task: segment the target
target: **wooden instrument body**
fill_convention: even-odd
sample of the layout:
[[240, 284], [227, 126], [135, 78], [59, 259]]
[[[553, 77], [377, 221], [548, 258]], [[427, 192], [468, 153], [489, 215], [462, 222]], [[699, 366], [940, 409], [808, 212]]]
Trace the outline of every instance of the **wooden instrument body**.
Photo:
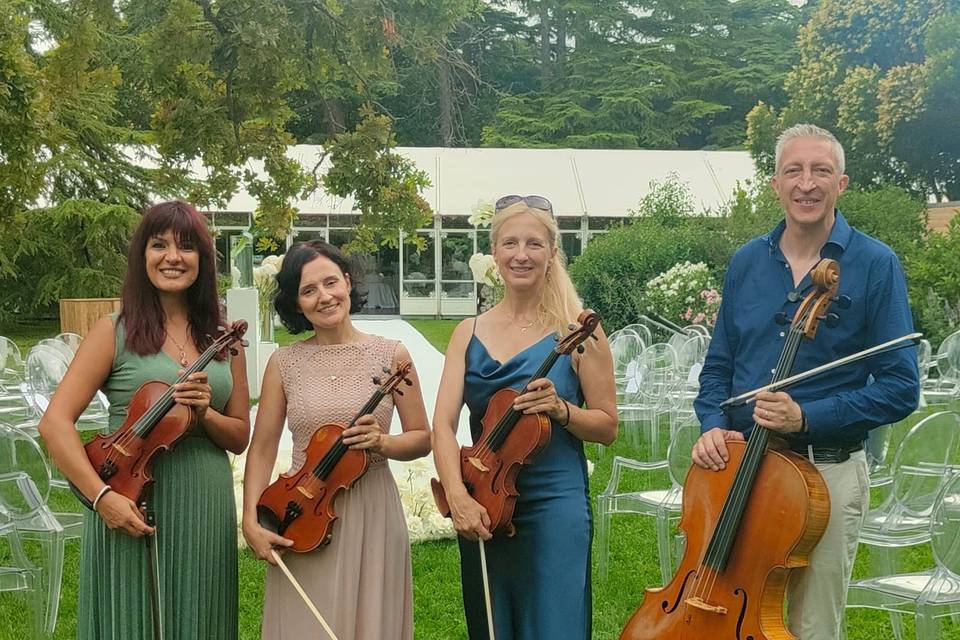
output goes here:
[[346, 428], [342, 425], [333, 423], [318, 427], [305, 448], [305, 462], [298, 471], [288, 474], [283, 474], [261, 494], [257, 505], [258, 519], [262, 526], [294, 541], [290, 548], [296, 552], [308, 552], [331, 541], [331, 528], [338, 517], [335, 509], [335, 499], [340, 492], [349, 488], [368, 470], [370, 458], [366, 450], [347, 448], [324, 480], [313, 473], [324, 458], [337, 444]]
[[[492, 534], [502, 530], [508, 535], [514, 535], [512, 520], [517, 498], [516, 479], [523, 465], [530, 465], [538, 453], [549, 444], [552, 431], [551, 420], [545, 414], [526, 414], [521, 416], [500, 448], [495, 451], [487, 445], [492, 432], [502, 417], [512, 410], [514, 401], [521, 393], [509, 387], [498, 391], [491, 397], [482, 421], [482, 433], [476, 441], [477, 445], [461, 448], [460, 456], [462, 479], [470, 495], [486, 509], [491, 521], [490, 530]], [[431, 482], [434, 497], [441, 515], [451, 517], [450, 509], [441, 483], [434, 478]]]
[[[98, 435], [83, 447], [91, 464], [102, 480], [110, 485], [113, 490], [142, 506], [148, 488], [154, 481], [151, 470], [155, 456], [165, 450], [172, 449], [188, 432], [195, 422], [195, 413], [187, 406], [176, 403], [143, 438], [131, 431], [136, 424], [172, 386], [162, 381], [149, 381], [140, 386], [131, 398], [127, 408], [127, 417], [121, 426], [114, 432], [108, 435]], [[77, 489], [73, 490], [85, 502], [89, 502]]]
[[[731, 458], [724, 470], [717, 472], [693, 466], [688, 474], [684, 487], [681, 526], [686, 535], [686, 549], [680, 565], [671, 582], [663, 588], [647, 590], [643, 601], [622, 632], [620, 640], [795, 640], [783, 621], [783, 601], [790, 570], [808, 565], [810, 554], [826, 529], [830, 508], [828, 490], [821, 475], [810, 461], [792, 452], [769, 450], [760, 465], [726, 570], [719, 573], [701, 563], [747, 446], [741, 442], [727, 442]], [[725, 613], [690, 603], [693, 596], [699, 596], [709, 605], [725, 608]]]

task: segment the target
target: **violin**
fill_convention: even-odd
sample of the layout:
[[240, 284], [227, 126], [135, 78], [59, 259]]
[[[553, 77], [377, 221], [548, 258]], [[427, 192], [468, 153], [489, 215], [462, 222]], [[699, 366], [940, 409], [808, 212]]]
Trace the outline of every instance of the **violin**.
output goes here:
[[[557, 343], [521, 391], [510, 388], [499, 389], [491, 398], [482, 421], [482, 431], [474, 445], [461, 447], [460, 454], [462, 479], [470, 495], [486, 509], [491, 521], [490, 532], [504, 531], [508, 537], [514, 535], [515, 530], [512, 519], [517, 497], [516, 480], [522, 466], [531, 464], [536, 456], [549, 442], [551, 435], [551, 421], [545, 414], [525, 414], [513, 408], [514, 400], [525, 392], [530, 382], [547, 376], [560, 356], [572, 353], [575, 349], [583, 353], [582, 343], [590, 337], [596, 338], [593, 333], [600, 321], [599, 314], [585, 309], [578, 318], [579, 327], [570, 324], [571, 333]], [[437, 507], [442, 516], [451, 517], [451, 511], [442, 485], [435, 477], [430, 483]]]
[[[140, 386], [129, 401], [126, 419], [118, 429], [109, 435], [98, 435], [84, 447], [87, 457], [101, 479], [114, 491], [126, 497], [142, 508], [154, 479], [151, 473], [153, 461], [163, 451], [172, 450], [196, 422], [196, 413], [189, 407], [175, 402], [173, 385], [155, 379]], [[223, 350], [229, 349], [236, 356], [233, 345], [238, 342], [247, 347], [243, 338], [248, 326], [246, 321], [238, 320], [206, 349], [183, 373], [174, 384], [186, 382], [191, 374], [204, 370]], [[92, 509], [92, 502], [70, 482], [70, 489], [83, 505]]]
[[[354, 425], [359, 418], [373, 412], [384, 398], [392, 393], [403, 394], [398, 387], [401, 383], [413, 385], [408, 376], [413, 364], [408, 362], [403, 364], [385, 380], [376, 377], [372, 380], [378, 387], [356, 415], [345, 425], [333, 423], [322, 425], [315, 431], [305, 449], [305, 461], [298, 471], [282, 475], [262, 492], [257, 505], [258, 522], [262, 527], [293, 541], [292, 551], [304, 553], [330, 542], [332, 525], [338, 517], [334, 508], [334, 501], [340, 492], [350, 488], [367, 470], [370, 458], [367, 450], [349, 448], [343, 441], [343, 432]], [[390, 368], [384, 368], [384, 373], [390, 373]]]
[[[809, 565], [809, 556], [826, 529], [831, 508], [826, 483], [810, 460], [790, 451], [768, 449], [771, 431], [755, 423], [748, 442], [727, 441], [730, 460], [724, 470], [716, 471], [692, 466], [685, 480], [680, 528], [686, 533], [686, 549], [677, 571], [666, 587], [647, 590], [643, 600], [621, 633], [621, 640], [661, 640], [714, 638], [720, 640], [790, 640], [795, 638], [784, 625], [783, 607], [785, 590], [791, 570]], [[839, 267], [835, 261], [825, 259], [811, 272], [815, 289], [804, 298], [791, 321], [791, 327], [774, 374], [774, 383], [789, 377], [801, 341], [814, 339], [820, 321], [832, 326], [838, 318], [826, 312], [831, 302], [838, 301]]]

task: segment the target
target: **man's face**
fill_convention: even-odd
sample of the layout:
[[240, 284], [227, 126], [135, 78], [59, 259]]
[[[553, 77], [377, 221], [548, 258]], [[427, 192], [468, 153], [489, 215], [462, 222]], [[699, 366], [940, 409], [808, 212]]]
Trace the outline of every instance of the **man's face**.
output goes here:
[[815, 137], [793, 138], [784, 146], [776, 175], [771, 179], [771, 186], [778, 195], [784, 209], [788, 224], [804, 227], [822, 224], [824, 220], [832, 216], [837, 199], [848, 185], [848, 176], [840, 173], [831, 143], [827, 140]]

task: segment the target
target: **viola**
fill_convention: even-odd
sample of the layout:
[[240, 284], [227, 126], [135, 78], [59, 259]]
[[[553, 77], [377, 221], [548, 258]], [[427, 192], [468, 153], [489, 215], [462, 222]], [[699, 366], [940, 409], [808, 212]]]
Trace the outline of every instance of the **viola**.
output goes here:
[[[143, 507], [154, 479], [151, 472], [153, 461], [163, 451], [172, 450], [196, 422], [196, 414], [190, 407], [175, 402], [173, 385], [155, 380], [142, 384], [129, 400], [125, 422], [110, 435], [98, 435], [84, 447], [87, 456], [98, 475], [111, 489]], [[243, 337], [248, 325], [246, 321], [238, 320], [209, 346], [184, 372], [174, 384], [186, 382], [191, 374], [204, 370], [223, 350], [229, 349], [236, 355], [232, 345], [239, 342], [246, 347]], [[92, 502], [70, 482], [70, 489], [86, 507], [92, 509]]]
[[[308, 552], [330, 542], [332, 525], [338, 517], [334, 508], [335, 499], [340, 492], [350, 488], [368, 469], [370, 457], [367, 450], [349, 448], [343, 441], [343, 432], [354, 425], [360, 417], [372, 413], [384, 398], [392, 393], [403, 394], [398, 387], [401, 383], [412, 384], [408, 376], [412, 363], [404, 363], [384, 381], [377, 377], [372, 380], [378, 387], [356, 415], [345, 425], [333, 423], [322, 425], [315, 431], [305, 449], [305, 461], [298, 471], [282, 475], [262, 492], [257, 505], [258, 522], [263, 527], [293, 541], [292, 550], [296, 552]], [[385, 368], [383, 373], [389, 373], [391, 369]]]
[[[725, 469], [718, 472], [693, 466], [687, 475], [683, 495], [683, 507], [680, 525], [686, 535], [686, 549], [677, 571], [666, 587], [647, 590], [644, 599], [623, 630], [621, 640], [659, 640], [715, 638], [719, 640], [790, 640], [795, 638], [785, 626], [783, 612], [784, 594], [791, 570], [809, 565], [809, 556], [826, 529], [830, 508], [827, 486], [814, 465], [806, 458], [787, 450], [774, 450], [770, 445], [771, 431], [755, 423], [748, 442], [726, 442], [730, 458]], [[832, 326], [838, 316], [826, 313], [831, 302], [838, 301], [839, 267], [834, 260], [822, 260], [811, 274], [815, 289], [804, 298], [795, 314], [773, 378], [775, 383], [789, 376], [801, 342], [814, 339], [820, 321]]]
[[[470, 495], [485, 508], [491, 520], [490, 531], [494, 534], [500, 530], [510, 537], [516, 533], [512, 520], [518, 493], [515, 482], [522, 466], [531, 464], [536, 456], [549, 442], [551, 435], [551, 420], [544, 414], [524, 414], [513, 408], [514, 400], [525, 392], [530, 382], [547, 376], [560, 356], [572, 353], [575, 349], [583, 353], [582, 343], [593, 334], [600, 321], [599, 314], [585, 309], [578, 318], [579, 327], [571, 325], [572, 332], [557, 343], [521, 391], [510, 388], [499, 389], [491, 398], [482, 421], [482, 430], [474, 445], [461, 447], [460, 454], [462, 479]], [[434, 498], [441, 516], [448, 517], [452, 514], [442, 485], [435, 477], [431, 482]]]

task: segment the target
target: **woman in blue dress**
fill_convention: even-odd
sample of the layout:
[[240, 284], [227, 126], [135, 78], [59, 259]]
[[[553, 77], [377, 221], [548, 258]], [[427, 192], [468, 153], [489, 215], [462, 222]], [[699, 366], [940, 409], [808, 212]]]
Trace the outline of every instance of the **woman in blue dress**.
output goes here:
[[583, 441], [611, 444], [618, 433], [612, 358], [601, 330], [582, 355], [561, 356], [546, 377], [532, 381], [515, 402], [515, 409], [549, 416], [552, 428], [551, 440], [530, 465], [522, 467], [517, 480], [518, 497], [513, 518], [516, 532], [512, 538], [500, 533], [491, 538], [489, 515], [469, 494], [462, 480], [455, 430], [463, 403], [468, 405], [473, 439], [477, 438], [490, 397], [501, 388], [522, 389], [555, 346], [554, 335], [565, 335], [583, 308], [566, 271], [564, 257], [558, 245], [559, 233], [549, 200], [539, 196], [507, 196], [497, 201], [491, 225], [492, 254], [505, 286], [504, 299], [486, 313], [458, 324], [448, 347], [434, 415], [433, 448], [435, 461], [451, 510], [454, 525], [460, 536], [462, 587], [469, 636], [473, 640], [489, 638], [478, 538], [484, 540], [496, 640], [582, 640], [591, 638], [591, 550], [592, 526]]

